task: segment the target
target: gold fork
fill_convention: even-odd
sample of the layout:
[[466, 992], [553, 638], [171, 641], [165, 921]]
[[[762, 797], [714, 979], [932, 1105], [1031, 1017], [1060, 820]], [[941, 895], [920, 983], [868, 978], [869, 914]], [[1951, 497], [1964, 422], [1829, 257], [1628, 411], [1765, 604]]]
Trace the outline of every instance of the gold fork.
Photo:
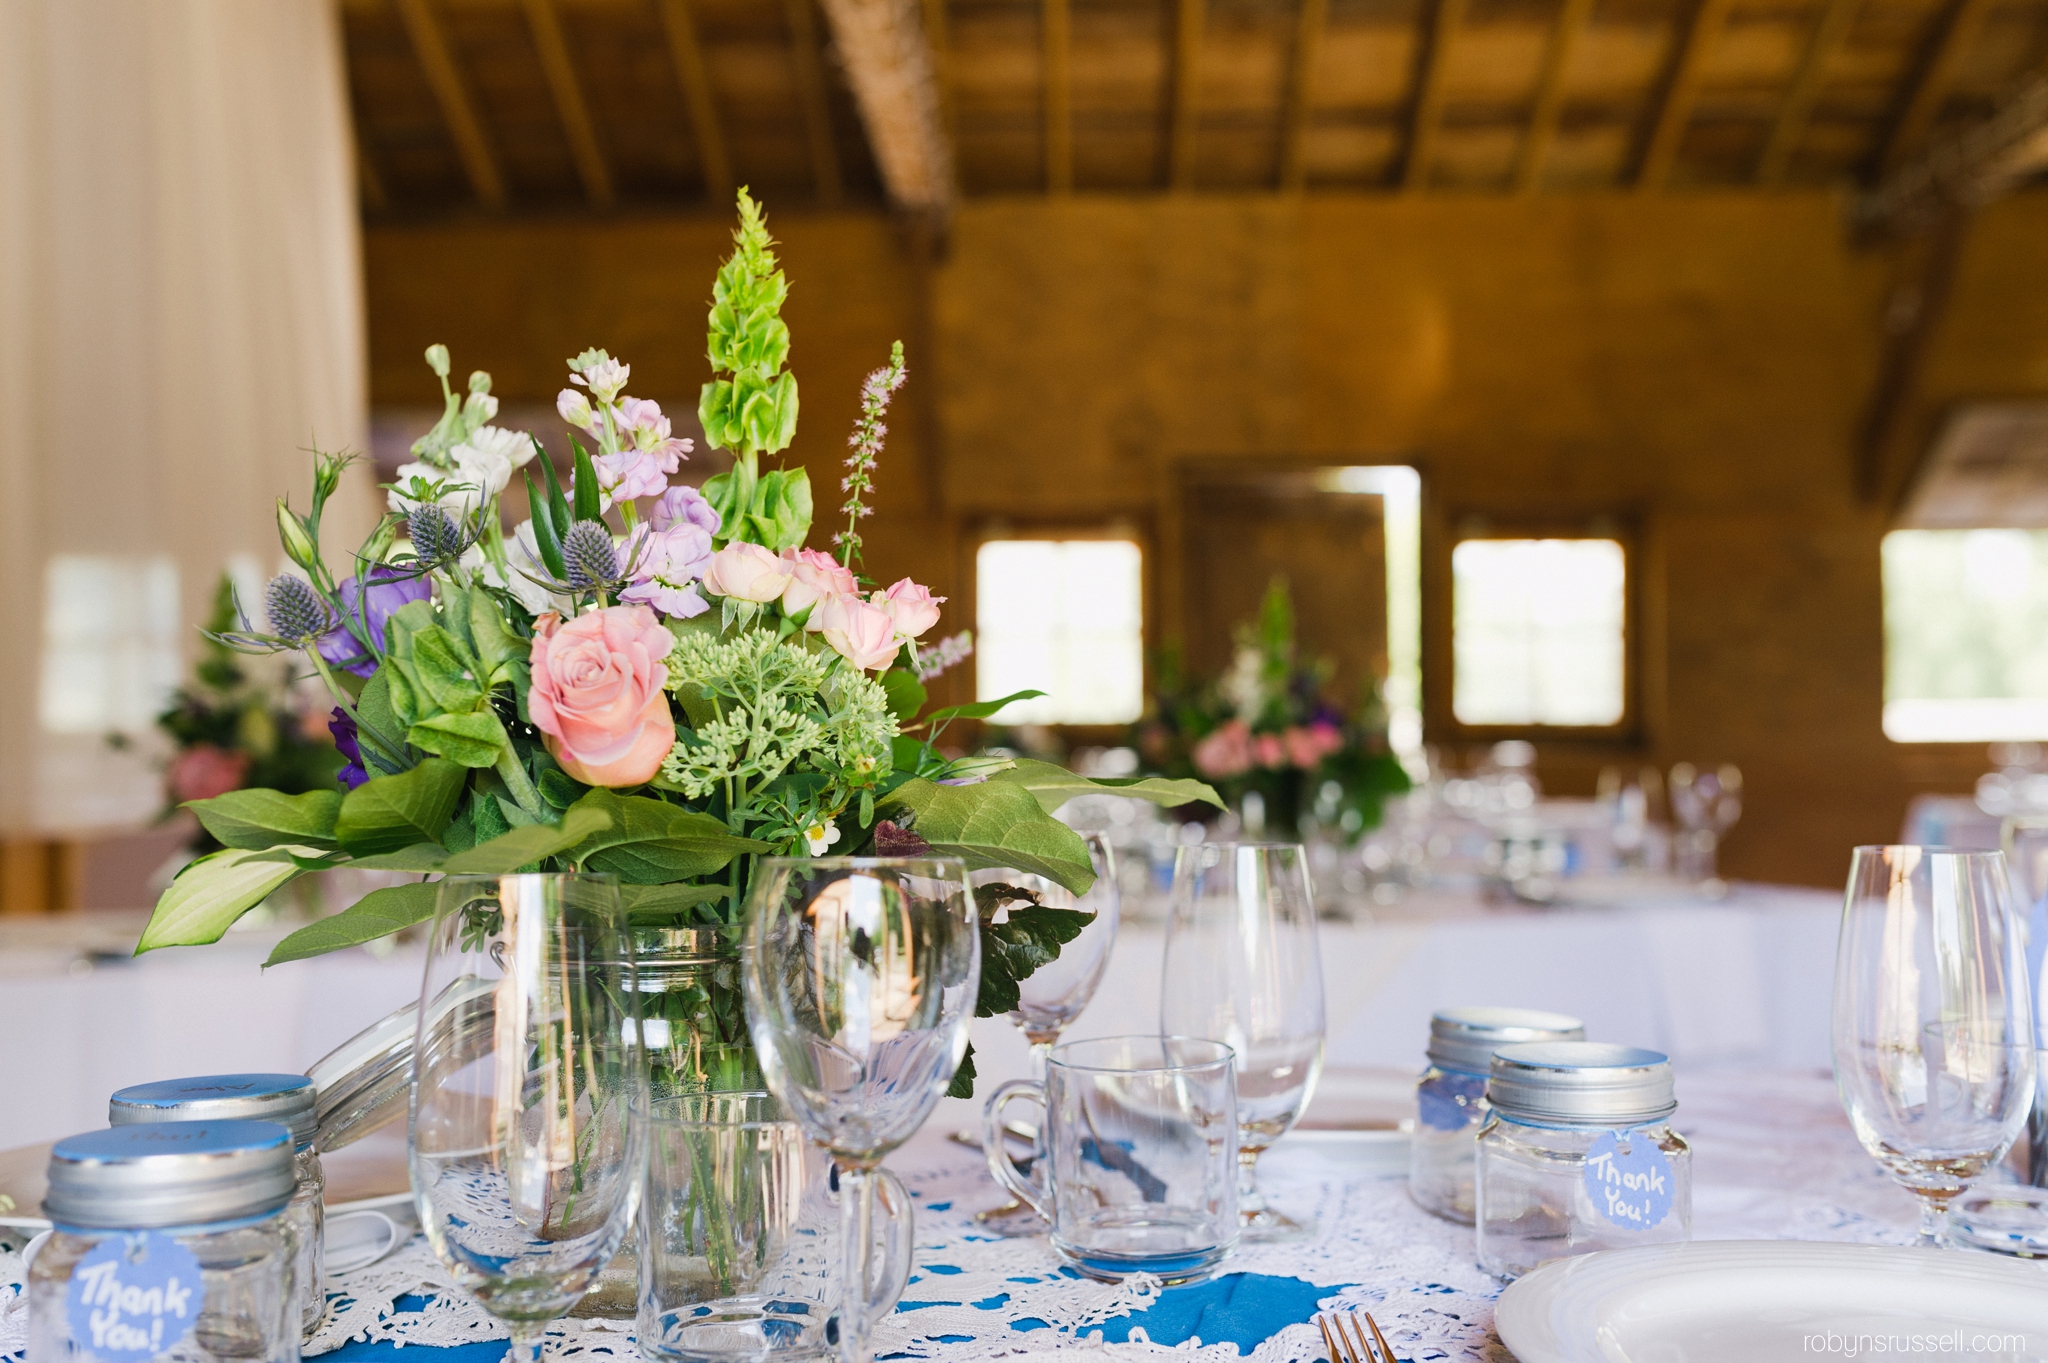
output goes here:
[[[1347, 1310], [1318, 1316], [1315, 1320], [1323, 1335], [1331, 1363], [1400, 1363], [1369, 1312]], [[1378, 1352], [1368, 1343], [1366, 1332], [1368, 1328]], [[1362, 1328], [1358, 1321], [1362, 1314], [1364, 1323]], [[1350, 1334], [1345, 1333], [1348, 1323]]]

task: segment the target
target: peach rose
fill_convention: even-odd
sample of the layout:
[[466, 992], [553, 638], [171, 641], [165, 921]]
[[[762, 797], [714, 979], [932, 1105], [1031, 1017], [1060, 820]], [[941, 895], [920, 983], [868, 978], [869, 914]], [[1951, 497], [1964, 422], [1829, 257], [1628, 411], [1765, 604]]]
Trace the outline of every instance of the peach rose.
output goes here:
[[549, 750], [572, 778], [590, 785], [616, 787], [640, 785], [653, 777], [676, 740], [665, 689], [669, 671], [660, 660], [674, 647], [674, 638], [645, 605], [620, 605], [582, 615], [565, 623], [553, 612], [538, 617], [530, 657], [532, 680], [527, 707]]
[[179, 803], [211, 799], [240, 788], [246, 779], [250, 761], [248, 754], [228, 751], [210, 744], [199, 744], [180, 753], [171, 763], [167, 772], [167, 782], [173, 802]]
[[928, 588], [905, 577], [885, 590], [871, 594], [870, 601], [890, 615], [899, 636], [904, 639], [916, 639], [940, 619], [939, 605], [945, 598], [934, 597]]
[[733, 540], [713, 555], [702, 579], [704, 589], [715, 596], [760, 604], [776, 600], [790, 583], [793, 572], [792, 565], [761, 545]]
[[[805, 549], [788, 549], [780, 556], [791, 568], [792, 575], [781, 596], [781, 608], [786, 615], [795, 616], [829, 597], [857, 592], [857, 584], [853, 573], [833, 560], [829, 554]], [[818, 626], [813, 622], [809, 627], [815, 630]]]
[[816, 606], [810, 621], [832, 648], [861, 670], [885, 669], [896, 657], [901, 645], [894, 621], [882, 608], [851, 594], [827, 597]]

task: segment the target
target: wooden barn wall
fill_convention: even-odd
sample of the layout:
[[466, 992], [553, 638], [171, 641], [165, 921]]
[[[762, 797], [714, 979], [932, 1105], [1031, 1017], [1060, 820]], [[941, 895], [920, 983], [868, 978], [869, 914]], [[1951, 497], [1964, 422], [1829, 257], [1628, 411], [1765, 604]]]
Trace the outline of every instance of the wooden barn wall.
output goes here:
[[[1891, 277], [1887, 257], [1847, 244], [1837, 200], [1823, 195], [995, 200], [962, 208], [936, 260], [899, 226], [876, 216], [777, 214], [804, 412], [796, 450], [829, 508], [860, 377], [898, 336], [909, 343], [913, 382], [894, 416], [868, 558], [877, 575], [915, 574], [952, 595], [966, 625], [971, 536], [990, 523], [1132, 524], [1150, 541], [1155, 627], [1164, 636], [1202, 605], [1177, 591], [1179, 553], [1230, 550], [1179, 544], [1175, 507], [1181, 461], [1413, 462], [1425, 471], [1425, 660], [1445, 676], [1444, 553], [1457, 526], [1571, 525], [1606, 518], [1628, 529], [1638, 564], [1637, 733], [1628, 743], [1548, 745], [1543, 770], [1553, 790], [1586, 794], [1604, 761], [1737, 761], [1748, 775], [1748, 807], [1723, 859], [1730, 875], [1836, 884], [1850, 844], [1893, 838], [1913, 791], [1965, 789], [1984, 764], [1981, 747], [1900, 747], [1882, 736], [1882, 625], [1878, 547], [1887, 517], [1855, 496], [1853, 440], [1873, 383]], [[420, 349], [445, 340], [460, 370], [489, 368], [507, 399], [547, 401], [562, 384], [562, 358], [599, 343], [633, 362], [633, 391], [687, 412], [704, 377], [703, 313], [727, 223], [685, 219], [370, 227], [365, 240], [373, 402], [416, 406], [426, 393]], [[1904, 429], [1913, 446], [1954, 399], [2048, 393], [2048, 195], [1998, 204], [1975, 225]], [[1432, 732], [1443, 735], [1449, 697], [1438, 685], [1428, 697]]]

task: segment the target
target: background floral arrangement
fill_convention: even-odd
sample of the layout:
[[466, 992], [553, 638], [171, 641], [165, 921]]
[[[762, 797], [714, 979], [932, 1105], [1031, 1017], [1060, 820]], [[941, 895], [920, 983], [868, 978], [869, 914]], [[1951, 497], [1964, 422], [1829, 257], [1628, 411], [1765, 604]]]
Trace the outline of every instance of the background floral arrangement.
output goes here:
[[[444, 394], [444, 413], [388, 487], [390, 512], [354, 555], [355, 573], [336, 581], [321, 556], [320, 518], [349, 458], [319, 455], [308, 512], [277, 506], [281, 543], [301, 572], [279, 575], [266, 588], [267, 630], [243, 622], [212, 637], [243, 653], [299, 652], [332, 691], [343, 789], [241, 789], [188, 804], [224, 850], [197, 859], [166, 889], [136, 949], [214, 942], [242, 914], [300, 874], [336, 865], [425, 873], [595, 870], [618, 877], [634, 924], [654, 928], [736, 926], [757, 860], [768, 855], [953, 855], [975, 868], [1016, 867], [1084, 893], [1094, 876], [1085, 842], [1052, 815], [1071, 796], [1106, 789], [1171, 805], [1218, 797], [1196, 780], [1092, 782], [1047, 763], [991, 757], [946, 758], [936, 742], [952, 718], [989, 715], [1016, 697], [926, 713], [923, 679], [963, 646], [951, 641], [921, 663], [918, 642], [935, 628], [943, 599], [906, 577], [884, 587], [862, 576], [859, 525], [886, 430], [882, 416], [906, 376], [901, 346], [866, 382], [847, 467], [837, 555], [806, 548], [814, 504], [806, 470], [760, 468], [794, 436], [799, 396], [780, 308], [788, 290], [758, 206], [742, 189], [735, 252], [716, 275], [699, 418], [710, 443], [733, 453], [734, 466], [696, 488], [668, 482], [693, 449], [655, 403], [625, 395], [631, 367], [595, 348], [573, 358], [557, 410], [573, 429], [574, 468], [566, 488], [532, 437], [495, 427], [489, 375], [475, 372], [458, 396], [445, 347], [426, 352]], [[1086, 925], [1080, 913], [992, 900], [985, 915], [981, 1012], [1014, 1008], [1017, 985]], [[437, 893], [432, 880], [384, 889], [283, 939], [270, 965], [366, 942], [431, 916]], [[524, 479], [531, 516], [506, 534], [497, 501], [516, 473]], [[711, 1009], [731, 1023], [736, 996]], [[972, 1088], [971, 1061], [955, 1087]]]
[[1302, 833], [1305, 816], [1351, 840], [1379, 823], [1383, 798], [1410, 788], [1407, 775], [1387, 745], [1384, 714], [1374, 685], [1351, 715], [1341, 712], [1326, 697], [1331, 668], [1325, 661], [1304, 662], [1297, 658], [1294, 614], [1285, 578], [1273, 579], [1255, 620], [1238, 626], [1234, 659], [1224, 675], [1206, 682], [1186, 680], [1176, 655], [1168, 653], [1155, 666], [1157, 689], [1130, 738], [1145, 768], [1168, 777], [1209, 781], [1240, 810], [1248, 793], [1258, 795], [1266, 831], [1292, 836]]

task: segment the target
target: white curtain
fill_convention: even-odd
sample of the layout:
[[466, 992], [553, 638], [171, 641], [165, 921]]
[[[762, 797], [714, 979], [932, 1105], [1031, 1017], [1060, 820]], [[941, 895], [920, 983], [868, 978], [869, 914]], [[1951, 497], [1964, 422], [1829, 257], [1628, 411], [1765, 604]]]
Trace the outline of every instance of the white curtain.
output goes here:
[[[278, 568], [272, 502], [286, 492], [302, 510], [310, 487], [309, 446], [362, 448], [366, 433], [365, 360], [353, 156], [338, 16], [329, 0], [0, 0], [0, 833], [77, 833], [146, 819], [161, 799], [148, 745], [122, 754], [107, 745], [108, 728], [147, 735], [149, 711], [187, 663], [217, 576], [233, 562], [255, 576]], [[367, 475], [346, 489], [328, 537], [346, 551], [375, 512]]]

